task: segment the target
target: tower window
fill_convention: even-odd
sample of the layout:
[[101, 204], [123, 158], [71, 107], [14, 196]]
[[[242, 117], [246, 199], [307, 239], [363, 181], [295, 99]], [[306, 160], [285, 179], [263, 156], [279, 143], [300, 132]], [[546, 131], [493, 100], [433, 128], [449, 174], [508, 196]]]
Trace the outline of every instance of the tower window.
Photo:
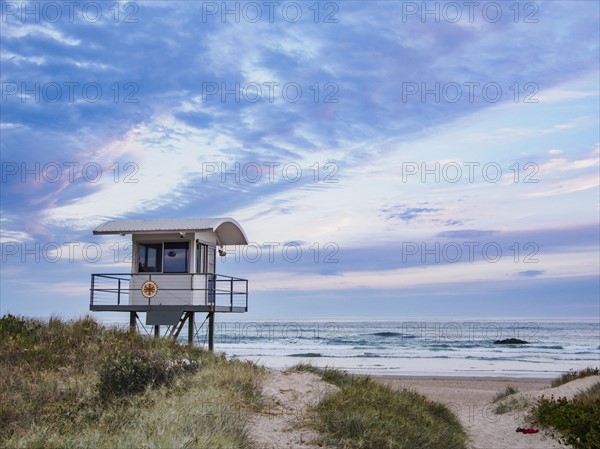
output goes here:
[[139, 252], [139, 261], [138, 272], [161, 272], [162, 270], [161, 256], [162, 252], [162, 244], [139, 244], [138, 250]]
[[189, 243], [174, 243], [164, 242], [163, 259], [163, 273], [188, 273], [188, 255]]

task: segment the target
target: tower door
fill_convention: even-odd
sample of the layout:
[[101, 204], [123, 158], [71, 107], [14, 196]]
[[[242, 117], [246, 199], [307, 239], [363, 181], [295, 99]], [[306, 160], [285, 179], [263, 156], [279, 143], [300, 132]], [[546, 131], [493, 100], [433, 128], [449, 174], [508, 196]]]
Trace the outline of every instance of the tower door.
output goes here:
[[215, 273], [216, 248], [202, 243], [198, 243], [197, 250], [197, 254], [196, 273]]
[[[196, 271], [200, 274], [215, 274], [215, 263], [216, 253], [215, 255], [216, 248], [202, 243], [197, 243], [197, 256]], [[200, 276], [197, 278], [202, 278], [204, 283], [203, 289], [204, 300], [204, 304], [210, 305], [214, 304], [215, 298], [215, 283], [214, 276], [210, 275], [211, 276]]]

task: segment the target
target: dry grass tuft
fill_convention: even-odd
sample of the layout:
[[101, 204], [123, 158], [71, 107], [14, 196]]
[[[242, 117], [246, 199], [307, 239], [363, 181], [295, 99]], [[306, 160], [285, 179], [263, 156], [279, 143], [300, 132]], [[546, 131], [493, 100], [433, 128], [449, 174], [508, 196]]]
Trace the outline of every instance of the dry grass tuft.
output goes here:
[[[147, 338], [114, 328], [104, 328], [88, 317], [70, 323], [54, 318], [47, 323], [11, 316], [0, 317], [0, 448], [149, 448], [153, 447], [186, 448], [248, 448], [246, 427], [250, 412], [261, 408], [260, 387], [263, 370], [253, 364], [226, 360], [195, 347], [184, 346], [170, 340]], [[143, 389], [119, 390], [120, 394], [101, 394], [100, 373], [109, 365], [115, 372], [119, 367], [119, 360], [131, 360], [132, 355], [150, 367], [151, 377], [137, 376], [148, 384]], [[126, 372], [115, 378], [120, 382], [127, 380]], [[164, 377], [165, 381], [156, 382], [157, 374]]]
[[397, 391], [364, 376], [353, 376], [337, 370], [316, 368], [309, 365], [298, 365], [292, 370], [313, 372], [322, 375], [323, 379], [340, 387], [339, 391], [328, 396], [318, 404], [315, 410], [316, 415], [314, 423], [315, 428], [325, 435], [326, 442], [342, 449], [362, 449], [375, 448], [398, 449], [465, 449], [467, 441], [467, 435], [458, 418], [444, 405], [434, 402], [415, 392], [407, 390]]

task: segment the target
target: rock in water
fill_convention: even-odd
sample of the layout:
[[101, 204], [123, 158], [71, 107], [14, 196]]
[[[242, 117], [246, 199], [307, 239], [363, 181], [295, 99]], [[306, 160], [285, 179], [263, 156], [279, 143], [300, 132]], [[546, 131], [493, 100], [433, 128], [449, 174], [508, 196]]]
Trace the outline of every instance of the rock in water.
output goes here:
[[515, 338], [509, 338], [507, 339], [501, 340], [497, 340], [493, 343], [496, 344], [528, 344], [528, 342], [526, 341]]

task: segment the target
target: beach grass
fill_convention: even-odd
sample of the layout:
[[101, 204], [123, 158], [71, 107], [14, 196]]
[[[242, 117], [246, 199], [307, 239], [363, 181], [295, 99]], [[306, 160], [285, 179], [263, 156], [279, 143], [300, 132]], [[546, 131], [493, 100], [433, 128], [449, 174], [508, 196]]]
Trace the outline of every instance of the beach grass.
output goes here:
[[600, 382], [593, 384], [588, 390], [579, 393], [573, 398], [576, 400], [585, 400], [591, 398], [595, 398], [600, 397]]
[[594, 375], [600, 375], [600, 369], [596, 368], [589, 367], [584, 369], [576, 371], [572, 370], [552, 380], [551, 385], [553, 387], [557, 387], [564, 384], [576, 379]]
[[524, 411], [529, 409], [534, 402], [525, 395], [517, 395], [504, 400], [497, 404], [494, 410], [495, 413], [499, 415], [505, 414], [511, 412], [517, 412]]
[[508, 385], [504, 390], [496, 394], [491, 402], [496, 405], [493, 412], [500, 415], [511, 412], [526, 410], [532, 405], [532, 401], [522, 394], [519, 394], [519, 389]]
[[[600, 381], [586, 390], [576, 395], [570, 400], [564, 397], [555, 398], [552, 396], [548, 398], [542, 396], [538, 401], [532, 412], [533, 419], [542, 426], [549, 429], [554, 438], [577, 449], [600, 449], [600, 408]], [[597, 370], [590, 369], [579, 371], [575, 377], [571, 376], [571, 380], [597, 374]], [[562, 385], [565, 377], [561, 376], [557, 381]]]
[[141, 448], [145, 447], [226, 448], [251, 448], [246, 432], [250, 414], [262, 408], [260, 389], [264, 369], [248, 362], [230, 361], [196, 347], [182, 345], [172, 340], [147, 338], [114, 328], [104, 328], [89, 317], [67, 323], [55, 317], [46, 322], [7, 315], [0, 320], [0, 448]]
[[320, 375], [322, 379], [339, 387], [338, 391], [327, 396], [315, 407], [313, 425], [324, 437], [323, 443], [333, 445], [341, 449], [360, 449], [375, 448], [398, 449], [461, 449], [466, 447], [467, 435], [459, 420], [445, 405], [433, 402], [416, 392], [405, 390], [395, 390], [381, 384], [366, 376], [353, 376], [341, 371], [325, 368], [319, 368], [306, 364], [300, 364], [290, 369], [294, 371], [307, 371]]
[[507, 386], [504, 391], [500, 392], [494, 396], [492, 403], [496, 403], [514, 394], [518, 393], [519, 389], [511, 386]]

